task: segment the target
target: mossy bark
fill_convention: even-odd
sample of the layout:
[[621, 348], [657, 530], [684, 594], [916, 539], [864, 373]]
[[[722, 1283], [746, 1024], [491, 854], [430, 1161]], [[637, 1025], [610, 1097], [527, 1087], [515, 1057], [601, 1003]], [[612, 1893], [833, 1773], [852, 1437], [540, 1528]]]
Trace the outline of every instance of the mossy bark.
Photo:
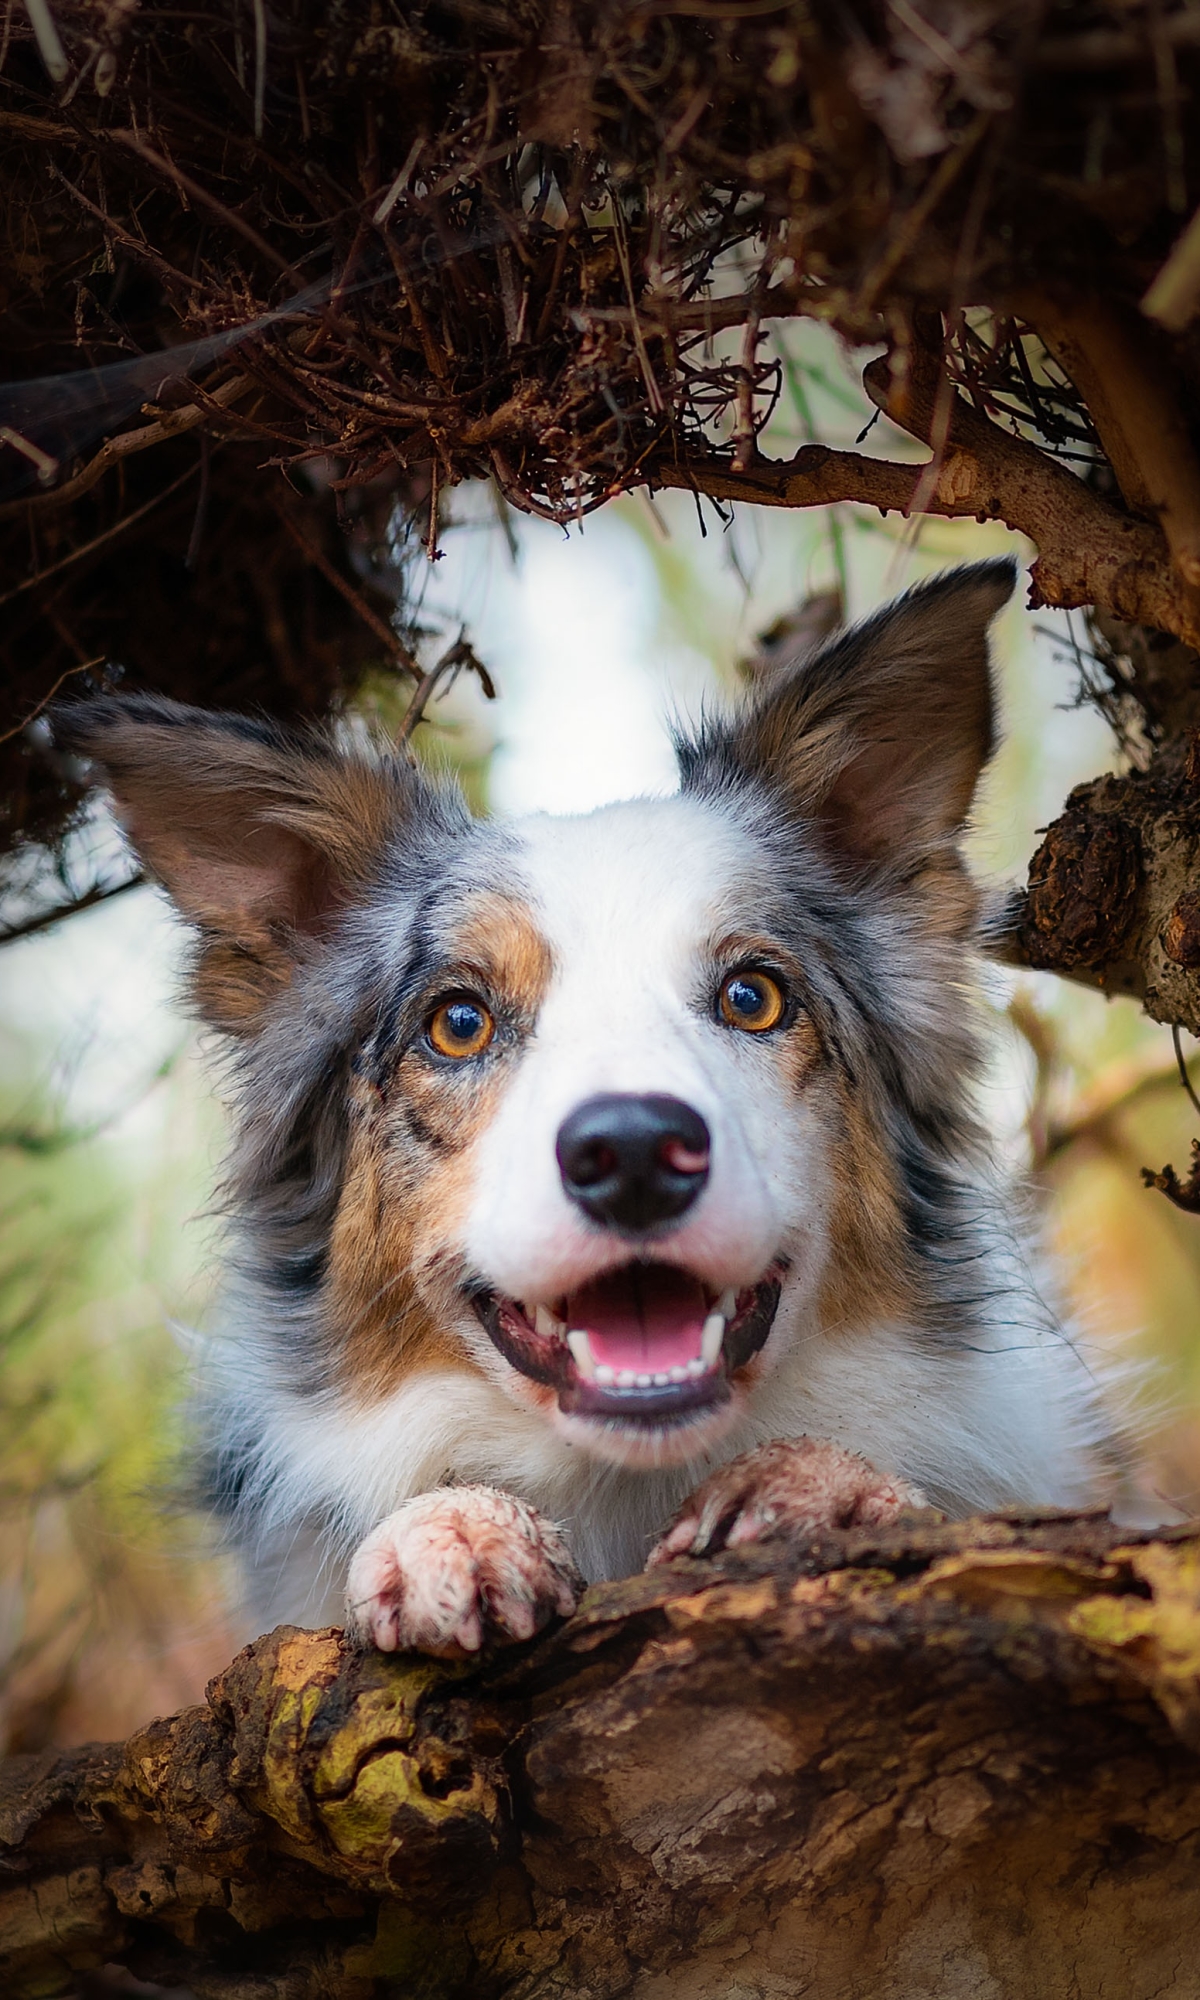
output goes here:
[[0, 1986], [14, 2000], [79, 1994], [103, 1964], [213, 2000], [383, 2000], [383, 1996], [684, 2000], [1026, 2000], [1035, 1993], [1156, 2000], [1200, 1994], [1200, 1535], [1124, 1536], [1101, 1518], [990, 1518], [950, 1527], [916, 1517], [898, 1528], [688, 1564], [591, 1591], [574, 1620], [530, 1646], [466, 1668], [347, 1651], [339, 1633], [281, 1629], [248, 1647], [211, 1686], [207, 1705], [151, 1725], [126, 1744], [11, 1761], [0, 1797]]

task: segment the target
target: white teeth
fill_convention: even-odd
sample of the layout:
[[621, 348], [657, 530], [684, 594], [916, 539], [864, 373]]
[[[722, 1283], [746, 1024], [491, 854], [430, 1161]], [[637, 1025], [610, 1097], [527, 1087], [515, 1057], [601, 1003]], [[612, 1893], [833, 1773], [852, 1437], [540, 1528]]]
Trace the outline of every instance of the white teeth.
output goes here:
[[688, 1379], [689, 1371], [687, 1365], [675, 1365], [669, 1372], [669, 1380], [673, 1383], [682, 1383]]
[[587, 1379], [594, 1379], [596, 1372], [596, 1367], [591, 1354], [588, 1333], [582, 1330], [573, 1330], [566, 1333], [566, 1343], [570, 1350], [580, 1374]]
[[538, 1335], [546, 1339], [562, 1339], [563, 1324], [545, 1305], [539, 1304], [535, 1310], [535, 1327]]
[[620, 1388], [631, 1388], [636, 1386], [637, 1378], [633, 1370], [624, 1369], [618, 1372], [616, 1379], [616, 1385]]
[[672, 1376], [667, 1372], [657, 1372], [652, 1376], [654, 1386], [668, 1386]]
[[721, 1312], [715, 1311], [706, 1318], [703, 1326], [701, 1348], [701, 1359], [706, 1369], [715, 1366], [720, 1356], [725, 1332], [725, 1318]]
[[698, 1377], [708, 1372], [708, 1364], [701, 1358], [697, 1357], [692, 1359], [686, 1366], [686, 1375], [690, 1377]]
[[652, 1386], [652, 1376], [648, 1373], [638, 1373], [635, 1377], [635, 1382], [637, 1387], [644, 1388]]
[[727, 1321], [733, 1317], [736, 1309], [736, 1292], [730, 1288], [721, 1297], [714, 1308], [714, 1313], [719, 1314]]
[[606, 1387], [613, 1386], [617, 1380], [617, 1373], [611, 1366], [600, 1364], [595, 1367], [594, 1378], [598, 1385]]

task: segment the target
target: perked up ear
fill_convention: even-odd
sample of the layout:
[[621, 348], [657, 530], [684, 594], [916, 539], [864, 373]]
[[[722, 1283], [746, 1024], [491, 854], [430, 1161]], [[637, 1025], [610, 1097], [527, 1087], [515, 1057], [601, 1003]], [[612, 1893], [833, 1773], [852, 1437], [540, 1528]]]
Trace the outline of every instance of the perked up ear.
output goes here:
[[859, 871], [880, 869], [910, 877], [941, 856], [962, 830], [978, 780], [995, 742], [988, 624], [1013, 592], [1016, 564], [1004, 558], [958, 569], [922, 585], [773, 678], [763, 694], [730, 722], [718, 724], [680, 752], [685, 788], [709, 789], [750, 779], [774, 792], [790, 815], [817, 826], [832, 851]]
[[190, 708], [156, 696], [100, 697], [60, 708], [53, 723], [57, 743], [92, 760], [112, 793], [118, 815], [141, 860], [201, 934], [193, 981], [198, 1009], [212, 1024], [233, 1034], [251, 1031], [268, 1001], [288, 983], [300, 958], [372, 874], [382, 850], [405, 815], [416, 774], [340, 747], [318, 731], [292, 732], [266, 722]]

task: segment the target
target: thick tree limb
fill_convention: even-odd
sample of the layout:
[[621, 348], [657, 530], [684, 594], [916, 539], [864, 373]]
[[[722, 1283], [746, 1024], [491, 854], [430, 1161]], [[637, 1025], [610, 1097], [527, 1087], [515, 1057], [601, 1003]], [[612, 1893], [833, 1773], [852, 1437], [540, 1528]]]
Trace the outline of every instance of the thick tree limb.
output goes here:
[[1028, 886], [1013, 902], [992, 936], [997, 954], [1012, 963], [1053, 971], [1110, 993], [1136, 997], [1153, 1019], [1200, 1033], [1200, 900], [1195, 887], [1200, 871], [1200, 662], [1192, 648], [1098, 614], [1092, 629], [1111, 686], [1098, 697], [1121, 729], [1136, 716], [1135, 755], [1125, 773], [1104, 775], [1073, 790], [1062, 814], [1046, 830], [1030, 865]]
[[1200, 783], [1189, 777], [1184, 758], [1158, 758], [1150, 771], [1104, 776], [1074, 789], [1064, 814], [1048, 828], [1031, 862], [1028, 888], [1014, 903], [999, 954], [1013, 963], [1058, 972], [1107, 992], [1136, 997], [1153, 1020], [1180, 1025], [1200, 1037], [1200, 902], [1193, 887], [1200, 877]]
[[150, 1726], [127, 1744], [12, 1761], [0, 1792], [2, 1990], [14, 2000], [76, 1993], [88, 1969], [110, 1961], [208, 2000], [381, 2000], [386, 1996], [694, 2000], [741, 1991], [822, 2000], [878, 2000], [936, 1989], [948, 1996], [1119, 1992], [1125, 2000], [1192, 1996], [1200, 1942], [1200, 1536], [1123, 1536], [1101, 1518], [993, 1519], [949, 1527], [917, 1515], [892, 1531], [834, 1533], [809, 1546], [685, 1564], [592, 1591], [567, 1627], [468, 1672], [415, 1658], [349, 1654], [337, 1633], [282, 1629], [250, 1647], [210, 1687], [208, 1705]]
[[[908, 515], [915, 510], [948, 518], [999, 520], [1029, 536], [1040, 552], [1031, 574], [1033, 604], [1071, 608], [1094, 604], [1129, 622], [1150, 625], [1200, 646], [1200, 614], [1173, 567], [1166, 541], [1158, 526], [1120, 512], [1039, 448], [1001, 429], [953, 391], [946, 437], [937, 472], [818, 445], [803, 446], [789, 461], [760, 460], [742, 472], [722, 453], [682, 452], [675, 460], [658, 455], [647, 466], [650, 485], [689, 489], [720, 500], [795, 507], [851, 502]], [[902, 427], [929, 444], [937, 389], [916, 367], [903, 385], [895, 383], [886, 357], [867, 366], [863, 379], [872, 400]]]
[[1081, 394], [1128, 505], [1159, 521], [1193, 617], [1200, 611], [1200, 472], [1169, 350], [1138, 315], [1101, 299], [1076, 299], [1065, 303], [1041, 292], [1018, 300], [1020, 315], [1031, 322]]

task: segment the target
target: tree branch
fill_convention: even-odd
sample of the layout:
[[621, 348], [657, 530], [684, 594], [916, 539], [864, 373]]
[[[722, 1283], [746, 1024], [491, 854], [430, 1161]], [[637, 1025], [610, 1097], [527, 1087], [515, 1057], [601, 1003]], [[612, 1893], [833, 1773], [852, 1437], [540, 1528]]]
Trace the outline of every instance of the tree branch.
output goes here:
[[210, 1686], [207, 1705], [150, 1725], [125, 1744], [13, 1759], [0, 1777], [0, 1975], [7, 2000], [76, 1991], [90, 1969], [107, 1964], [208, 2000], [359, 2000], [378, 1991], [451, 2000], [799, 1990], [856, 1997], [913, 1990], [914, 1971], [952, 1950], [991, 1994], [1117, 1991], [1127, 2000], [1171, 1993], [1200, 1948], [1196, 1827], [1200, 1820], [1200, 1539], [1190, 1530], [1125, 1535], [1101, 1518], [994, 1517], [955, 1526], [920, 1514], [888, 1531], [853, 1530], [671, 1568], [593, 1589], [565, 1628], [465, 1670], [422, 1658], [348, 1652], [339, 1633], [281, 1629], [246, 1649]]
[[1159, 521], [1193, 617], [1200, 615], [1200, 468], [1168, 349], [1141, 317], [1099, 298], [1065, 302], [1041, 291], [1024, 295], [1015, 301], [1018, 314], [1032, 325], [1083, 397], [1128, 506]]
[[195, 428], [218, 409], [224, 411], [254, 385], [251, 376], [239, 375], [230, 379], [194, 403], [167, 412], [146, 426], [119, 433], [104, 443], [78, 473], [50, 491], [0, 503], [0, 522], [30, 512], [52, 512], [69, 504], [91, 489], [111, 466], [148, 448]]
[[[1185, 599], [1160, 530], [1111, 506], [1037, 447], [998, 428], [954, 392], [946, 450], [931, 488], [927, 466], [912, 466], [819, 445], [805, 445], [789, 461], [758, 460], [744, 471], [735, 470], [731, 458], [715, 451], [682, 450], [673, 457], [661, 452], [645, 462], [647, 484], [693, 491], [715, 499], [785, 507], [803, 507], [850, 502], [908, 515], [914, 508], [945, 518], [996, 519], [1027, 535], [1040, 552], [1031, 574], [1033, 604], [1069, 608], [1097, 604], [1130, 622], [1148, 624], [1200, 645], [1200, 619]], [[906, 401], [896, 393], [886, 357], [869, 365], [863, 377], [870, 397], [899, 425], [928, 444], [935, 399], [911, 375]]]

